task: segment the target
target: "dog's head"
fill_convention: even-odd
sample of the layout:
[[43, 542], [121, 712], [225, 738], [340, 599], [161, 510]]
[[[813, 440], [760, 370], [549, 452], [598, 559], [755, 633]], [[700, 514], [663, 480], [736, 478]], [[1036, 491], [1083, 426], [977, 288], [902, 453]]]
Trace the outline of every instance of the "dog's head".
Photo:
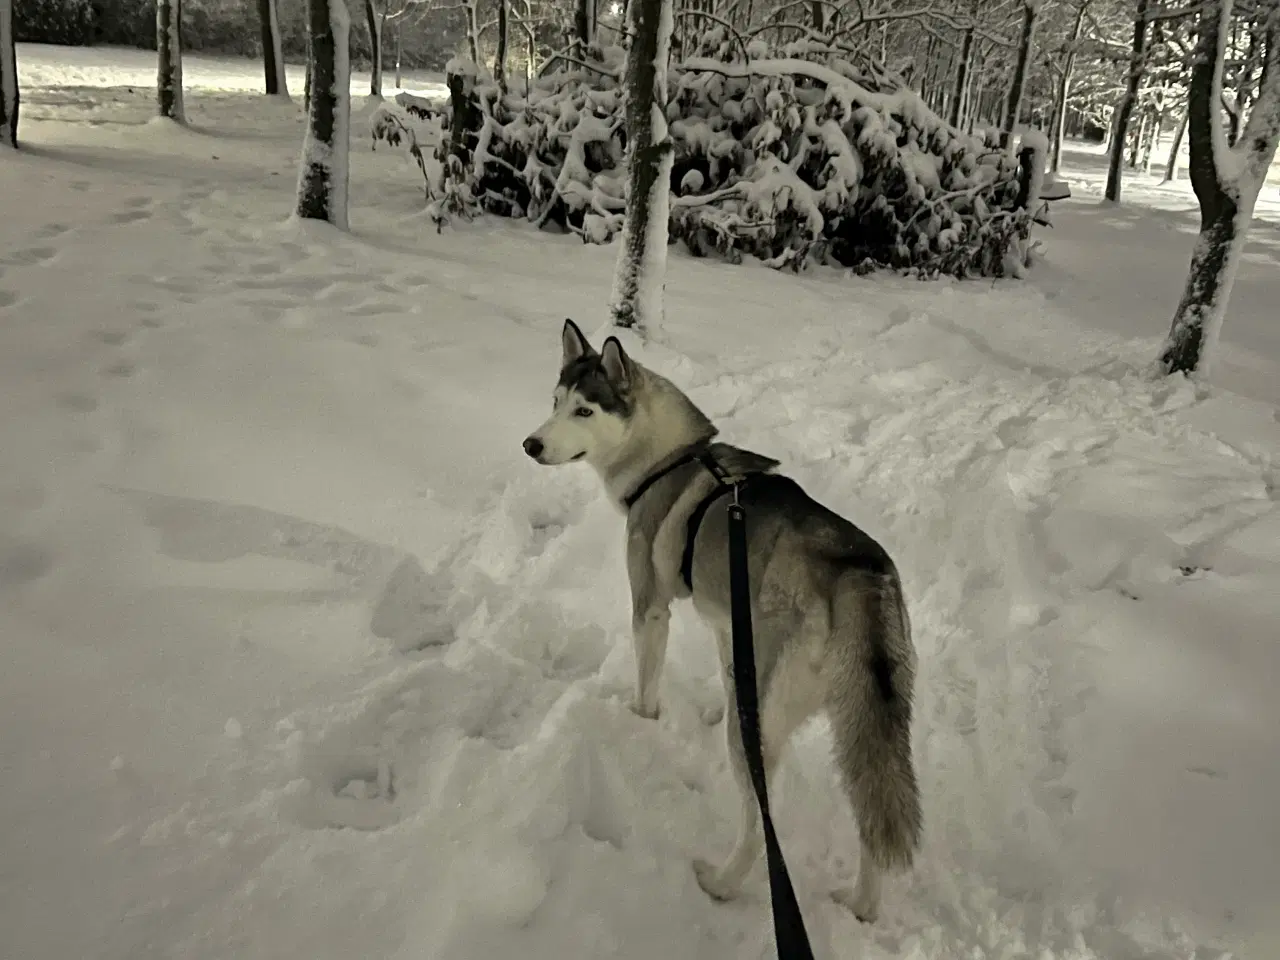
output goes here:
[[562, 334], [562, 364], [559, 379], [553, 395], [553, 411], [550, 417], [523, 442], [524, 451], [540, 464], [553, 465], [582, 461], [598, 465], [608, 463], [625, 443], [634, 409], [634, 392], [637, 370], [615, 337], [608, 338], [599, 353], [590, 345], [581, 331], [571, 320], [566, 320]]

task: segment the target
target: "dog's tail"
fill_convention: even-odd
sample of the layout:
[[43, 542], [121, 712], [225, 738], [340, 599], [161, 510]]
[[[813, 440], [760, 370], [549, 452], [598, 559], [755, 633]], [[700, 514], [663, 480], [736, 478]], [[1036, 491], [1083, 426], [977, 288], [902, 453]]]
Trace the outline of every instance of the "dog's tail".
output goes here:
[[835, 745], [835, 758], [858, 820], [862, 842], [878, 866], [887, 869], [910, 867], [922, 832], [922, 812], [912, 756], [911, 732], [912, 702], [916, 658], [910, 635], [910, 623], [896, 570], [891, 565], [883, 571], [847, 570], [837, 578], [832, 603], [832, 675], [828, 703]]

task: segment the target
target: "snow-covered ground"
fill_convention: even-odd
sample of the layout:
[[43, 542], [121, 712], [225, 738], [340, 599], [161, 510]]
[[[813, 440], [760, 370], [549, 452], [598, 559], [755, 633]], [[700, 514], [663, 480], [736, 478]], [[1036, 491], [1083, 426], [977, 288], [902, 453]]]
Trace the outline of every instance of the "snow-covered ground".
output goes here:
[[[547, 412], [564, 316], [600, 327], [616, 252], [494, 220], [437, 233], [422, 213], [418, 175], [401, 154], [369, 151], [367, 102], [353, 112], [352, 235], [288, 224], [301, 137], [299, 107], [257, 98], [258, 64], [188, 58], [190, 131], [150, 123], [153, 67], [135, 76], [139, 54], [22, 47], [25, 152], [0, 159], [0, 957], [22, 960], [177, 958], [744, 958], [770, 955], [764, 869], [739, 903], [714, 904], [696, 887], [689, 860], [728, 850], [738, 809], [716, 731], [697, 718], [719, 693], [710, 641], [686, 609], [676, 613], [661, 721], [642, 721], [624, 706], [632, 672], [619, 520], [584, 469], [537, 469], [519, 443]], [[774, 784], [781, 835], [819, 956], [927, 960], [1166, 960], [1280, 957], [1280, 509], [1279, 203], [1266, 196], [1237, 285], [1211, 392], [1142, 377], [1173, 311], [1193, 236], [1189, 189], [1131, 182], [1122, 209], [1097, 204], [1098, 158], [1079, 148], [1068, 159], [1078, 199], [1061, 204], [1029, 283], [922, 283], [671, 259], [665, 340], [640, 356], [690, 391], [734, 441], [777, 456], [815, 495], [880, 537], [905, 571], [920, 658], [916, 736], [928, 831], [917, 870], [888, 884], [880, 923], [865, 928], [826, 895], [856, 870], [856, 832], [835, 784], [821, 724], [803, 732]]]

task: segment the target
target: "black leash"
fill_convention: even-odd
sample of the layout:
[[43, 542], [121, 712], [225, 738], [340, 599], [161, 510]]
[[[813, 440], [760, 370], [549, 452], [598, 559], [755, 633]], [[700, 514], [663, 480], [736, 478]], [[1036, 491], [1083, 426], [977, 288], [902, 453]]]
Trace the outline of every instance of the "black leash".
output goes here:
[[701, 460], [722, 485], [730, 488], [734, 498], [728, 509], [728, 539], [730, 576], [733, 671], [737, 708], [744, 751], [760, 810], [765, 841], [778, 960], [813, 960], [813, 955], [802, 916], [770, 813], [763, 757], [750, 601], [746, 511], [739, 498], [739, 481], [730, 480], [723, 468], [709, 456]]
[[643, 479], [637, 488], [623, 500], [628, 510], [658, 481], [680, 467], [697, 460], [719, 483], [698, 505], [690, 517], [681, 572], [687, 586], [692, 590], [692, 563], [697, 530], [708, 508], [718, 498], [730, 492], [734, 498], [728, 509], [728, 532], [733, 669], [736, 703], [745, 755], [760, 810], [766, 849], [777, 955], [780, 960], [813, 960], [813, 953], [770, 812], [763, 758], [750, 600], [746, 513], [738, 493], [744, 478], [733, 479], [701, 443], [676, 460]]

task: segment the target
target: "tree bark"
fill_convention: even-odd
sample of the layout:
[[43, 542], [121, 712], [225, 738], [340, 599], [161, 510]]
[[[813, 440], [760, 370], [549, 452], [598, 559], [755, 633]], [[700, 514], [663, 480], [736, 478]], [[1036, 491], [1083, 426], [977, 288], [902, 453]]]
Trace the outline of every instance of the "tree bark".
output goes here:
[[625, 80], [627, 150], [627, 202], [610, 306], [614, 324], [646, 330], [661, 325], [668, 236], [670, 187], [673, 152], [664, 111], [667, 100], [667, 77], [672, 29], [672, 0], [630, 0], [628, 25], [631, 41], [626, 57]]
[[1181, 118], [1173, 136], [1168, 161], [1162, 182], [1167, 183], [1174, 181], [1177, 175], [1177, 165], [1179, 154], [1188, 126], [1188, 111], [1184, 109]]
[[1258, 96], [1237, 148], [1228, 147], [1220, 108], [1226, 28], [1231, 19], [1231, 0], [1206, 0], [1201, 9], [1199, 36], [1188, 95], [1189, 175], [1200, 205], [1201, 223], [1182, 296], [1157, 362], [1164, 373], [1202, 374], [1219, 336], [1256, 200], [1280, 142], [1280, 8], [1271, 9], [1266, 26], [1268, 47]]
[[18, 148], [18, 127], [20, 104], [20, 94], [18, 81], [15, 32], [13, 25], [13, 0], [0, 0], [0, 146]]
[[480, 65], [479, 43], [478, 0], [464, 0], [467, 23], [467, 38], [469, 56], [472, 64]]
[[954, 84], [949, 122], [952, 127], [960, 128], [964, 117], [963, 109], [973, 65], [976, 18], [980, 8], [981, 0], [974, 0], [970, 12], [970, 21], [963, 34], [958, 66]]
[[497, 37], [493, 71], [493, 75], [501, 93], [505, 95], [507, 91], [506, 66], [509, 34], [509, 17], [508, 0], [497, 0]]
[[1132, 170], [1139, 169], [1142, 146], [1146, 138], [1149, 119], [1149, 111], [1143, 110], [1140, 115], [1138, 129], [1129, 139], [1129, 147], [1128, 167]]
[[1062, 72], [1056, 91], [1054, 121], [1050, 162], [1050, 169], [1055, 175], [1060, 171], [1063, 142], [1065, 137], [1066, 115], [1071, 86], [1074, 76], [1078, 46], [1082, 36], [1085, 17], [1089, 4], [1089, 0], [1082, 0], [1078, 8]]
[[402, 61], [402, 32], [403, 16], [396, 18], [395, 25], [395, 62], [394, 66], [395, 74], [395, 86], [398, 90], [403, 88]]
[[1019, 119], [1023, 102], [1034, 39], [1034, 33], [1039, 11], [1039, 0], [1024, 0], [1022, 25], [1018, 52], [1013, 79], [1009, 91], [1000, 138], [1001, 149], [1007, 149], [1011, 145], [1014, 131]]
[[307, 57], [304, 76], [304, 111], [309, 114], [312, 96], [314, 65], [314, 52], [311, 42], [309, 13], [306, 28], [306, 43]]
[[349, 19], [344, 0], [309, 0], [309, 25], [312, 81], [307, 133], [305, 138], [298, 185], [297, 214], [300, 218], [327, 221], [342, 230], [349, 224], [347, 210], [350, 106]]
[[266, 95], [288, 97], [287, 83], [277, 11], [277, 0], [258, 0], [258, 10], [259, 14], [264, 68], [265, 89]]
[[365, 0], [365, 14], [370, 43], [371, 59], [371, 69], [370, 92], [371, 98], [382, 99], [383, 64], [382, 22], [376, 4], [376, 0]]
[[576, 0], [574, 8], [574, 36], [580, 51], [585, 51], [592, 41], [592, 21], [590, 5], [590, 0]]
[[1135, 18], [1130, 66], [1125, 91], [1118, 109], [1112, 138], [1108, 169], [1108, 176], [1104, 193], [1108, 201], [1119, 203], [1121, 198], [1122, 168], [1129, 124], [1137, 102], [1139, 89], [1145, 66], [1147, 31], [1147, 12], [1150, 0], [1138, 0]]
[[179, 123], [185, 123], [185, 110], [183, 92], [181, 37], [181, 0], [157, 0], [157, 46], [158, 54], [157, 99], [159, 115]]

